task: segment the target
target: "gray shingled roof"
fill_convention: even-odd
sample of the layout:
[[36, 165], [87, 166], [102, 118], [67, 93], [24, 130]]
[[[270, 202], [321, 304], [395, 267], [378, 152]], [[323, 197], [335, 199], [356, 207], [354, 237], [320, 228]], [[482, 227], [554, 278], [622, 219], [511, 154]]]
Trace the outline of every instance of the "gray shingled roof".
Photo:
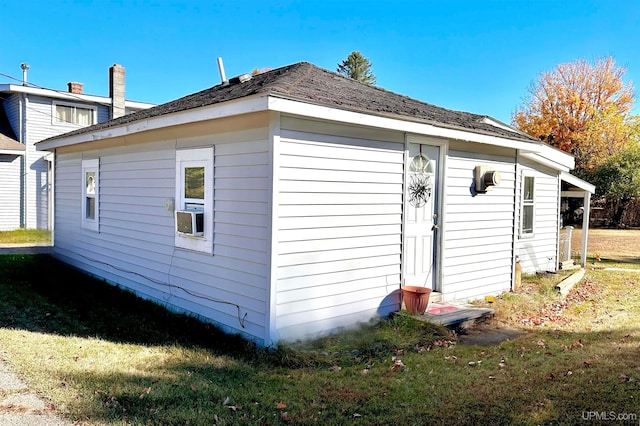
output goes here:
[[487, 116], [451, 110], [426, 103], [345, 77], [337, 73], [323, 69], [306, 62], [300, 62], [258, 74], [244, 82], [232, 81], [228, 84], [220, 84], [205, 90], [168, 102], [164, 104], [48, 139], [53, 140], [73, 135], [79, 135], [132, 123], [138, 121], [207, 106], [248, 96], [261, 94], [275, 96], [347, 110], [431, 124], [436, 126], [464, 130], [472, 132], [536, 143], [541, 142], [522, 133], [494, 126], [483, 121]]

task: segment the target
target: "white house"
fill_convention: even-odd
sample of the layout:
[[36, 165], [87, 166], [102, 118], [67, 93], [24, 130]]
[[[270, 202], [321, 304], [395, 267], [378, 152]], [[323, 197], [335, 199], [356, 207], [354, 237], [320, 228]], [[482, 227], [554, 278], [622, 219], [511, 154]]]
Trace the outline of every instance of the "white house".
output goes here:
[[254, 76], [243, 75], [208, 89], [162, 105], [42, 141], [37, 149], [55, 152], [55, 231], [54, 256], [88, 273], [178, 311], [189, 312], [265, 346], [326, 333], [401, 309], [401, 284], [432, 287], [432, 296], [443, 301], [470, 300], [511, 290], [517, 257], [525, 272], [555, 270], [558, 266], [559, 214], [561, 194], [588, 198], [594, 187], [570, 175], [574, 158], [489, 117], [444, 109], [349, 79], [303, 61]]
[[2, 185], [0, 192], [0, 230], [11, 230], [20, 228], [49, 229], [51, 221], [50, 212], [51, 163], [54, 159], [50, 153], [36, 151], [35, 143], [43, 139], [61, 134], [153, 106], [152, 104], [130, 101], [124, 99], [125, 69], [121, 66], [116, 64], [109, 68], [109, 97], [83, 94], [83, 83], [69, 82], [67, 92], [39, 87], [29, 83], [26, 77], [29, 66], [22, 63], [23, 79], [22, 84], [0, 84], [0, 181]]

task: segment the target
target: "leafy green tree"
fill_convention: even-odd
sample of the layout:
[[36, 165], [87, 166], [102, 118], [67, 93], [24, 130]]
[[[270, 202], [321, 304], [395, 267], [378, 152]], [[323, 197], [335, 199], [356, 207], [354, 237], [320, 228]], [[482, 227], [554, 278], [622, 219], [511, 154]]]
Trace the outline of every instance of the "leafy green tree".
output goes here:
[[614, 207], [612, 221], [615, 226], [620, 225], [625, 210], [631, 201], [640, 197], [640, 118], [636, 117], [634, 128], [629, 141], [621, 151], [614, 155], [607, 158], [603, 164], [591, 174], [590, 180], [596, 185], [596, 195], [606, 198], [607, 205]]
[[354, 51], [349, 54], [345, 60], [338, 64], [337, 68], [337, 72], [345, 76], [364, 83], [372, 85], [376, 85], [376, 78], [371, 69], [372, 65], [368, 59], [364, 57], [359, 51]]

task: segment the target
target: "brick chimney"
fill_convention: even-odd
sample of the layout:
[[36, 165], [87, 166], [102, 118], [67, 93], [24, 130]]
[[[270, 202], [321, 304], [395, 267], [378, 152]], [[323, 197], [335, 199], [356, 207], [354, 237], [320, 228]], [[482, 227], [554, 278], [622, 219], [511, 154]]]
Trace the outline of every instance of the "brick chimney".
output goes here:
[[78, 82], [68, 82], [68, 91], [69, 93], [78, 94], [82, 94], [83, 92], [83, 84]]
[[125, 70], [120, 64], [115, 64], [109, 68], [109, 96], [112, 101], [110, 112], [110, 117], [111, 119], [123, 116], [125, 115]]

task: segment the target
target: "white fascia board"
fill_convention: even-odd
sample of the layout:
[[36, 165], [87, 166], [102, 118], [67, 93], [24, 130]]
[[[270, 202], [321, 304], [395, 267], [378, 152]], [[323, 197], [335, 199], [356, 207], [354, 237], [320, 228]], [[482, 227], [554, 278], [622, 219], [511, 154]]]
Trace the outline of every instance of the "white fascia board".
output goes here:
[[540, 154], [546, 158], [558, 163], [559, 164], [570, 169], [574, 169], [575, 165], [575, 159], [573, 155], [561, 150], [546, 144], [543, 144]]
[[560, 179], [572, 185], [590, 193], [594, 194], [596, 189], [595, 185], [589, 183], [577, 177], [572, 175], [567, 172], [561, 172]]
[[21, 156], [25, 155], [25, 150], [18, 150], [4, 149], [0, 149], [0, 156], [1, 154], [12, 155], [17, 155]]
[[157, 104], [145, 103], [146, 102], [131, 101], [125, 100], [125, 107], [129, 108], [140, 109], [147, 109], [152, 107], [157, 106]]
[[[94, 95], [78, 94], [50, 89], [42, 88], [38, 88], [26, 86], [9, 84], [0, 84], [0, 92], [7, 92], [22, 93], [39, 96], [74, 101], [80, 101], [110, 105], [112, 102], [112, 98]], [[156, 104], [134, 101], [125, 100], [125, 106], [130, 108], [145, 109], [156, 106]]]
[[254, 97], [248, 97], [194, 109], [182, 111], [127, 123], [117, 126], [71, 136], [67, 137], [57, 138], [51, 141], [41, 141], [36, 144], [37, 150], [50, 150], [66, 146], [112, 138], [121, 137], [152, 130], [209, 120], [266, 110], [268, 100], [263, 95]]
[[428, 124], [379, 116], [377, 115], [354, 112], [277, 97], [270, 96], [269, 101], [269, 109], [275, 111], [288, 114], [309, 117], [385, 129], [445, 138], [499, 146], [509, 148], [518, 149], [522, 152], [538, 152], [541, 145], [532, 143], [465, 131], [436, 126]]
[[103, 104], [111, 104], [111, 98], [99, 96], [82, 94], [77, 94], [49, 89], [18, 85], [8, 84], [10, 85], [0, 85], [0, 92], [5, 92], [22, 93], [26, 94], [72, 101], [80, 101]]
[[559, 171], [564, 172], [568, 172], [574, 167], [569, 167], [568, 165], [559, 163], [558, 161], [551, 160], [544, 156], [537, 153], [531, 153], [521, 152], [522, 157], [527, 158], [535, 162]]

